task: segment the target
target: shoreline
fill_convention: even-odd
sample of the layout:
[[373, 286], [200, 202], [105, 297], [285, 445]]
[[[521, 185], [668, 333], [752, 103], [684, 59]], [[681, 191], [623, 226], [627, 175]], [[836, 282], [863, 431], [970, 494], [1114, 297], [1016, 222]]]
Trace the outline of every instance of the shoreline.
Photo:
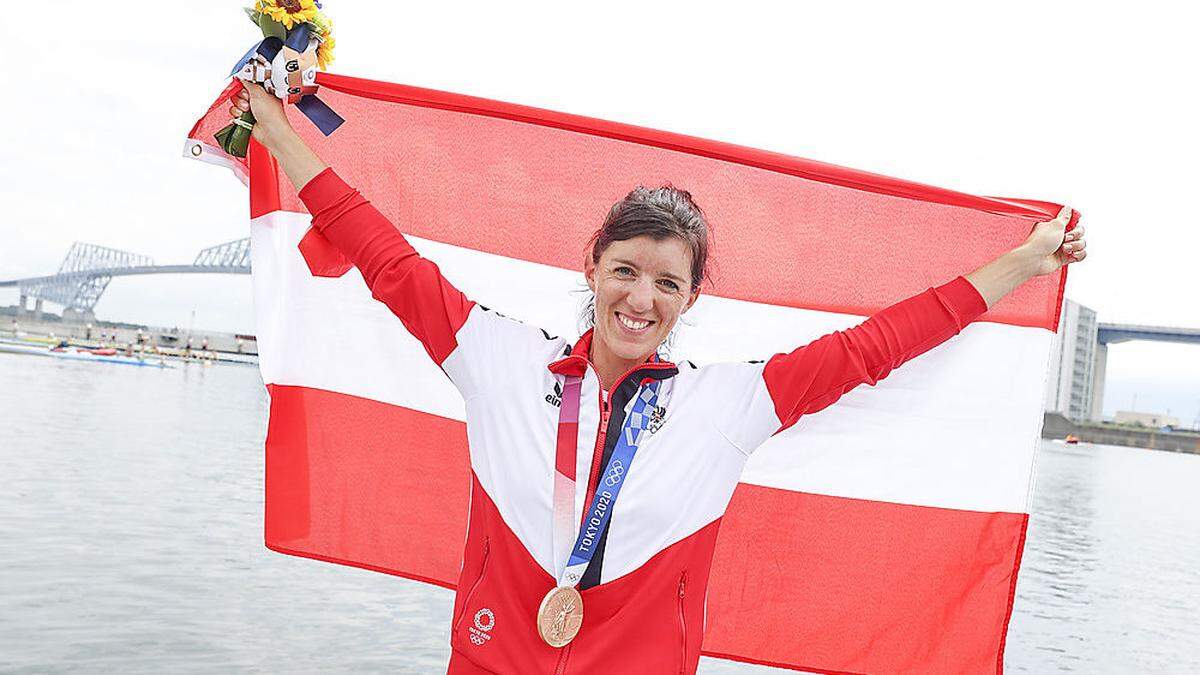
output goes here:
[[1117, 425], [1109, 423], [1093, 422], [1075, 422], [1055, 412], [1045, 412], [1041, 435], [1043, 439], [1060, 440], [1069, 435], [1077, 437], [1081, 443], [1092, 443], [1191, 454], [1200, 454], [1200, 433], [1188, 431]]
[[[65, 339], [72, 348], [94, 349], [108, 347], [117, 349], [118, 354], [143, 359], [162, 359], [177, 362], [202, 362], [258, 366], [257, 342], [255, 336], [213, 331], [172, 329], [98, 320], [90, 324], [67, 321], [47, 313], [40, 318], [28, 315], [12, 316], [8, 326], [0, 326], [0, 340], [20, 345], [49, 347]], [[1109, 423], [1071, 420], [1055, 412], [1045, 412], [1041, 434], [1042, 439], [1060, 440], [1072, 434], [1082, 442], [1193, 454], [1200, 454], [1200, 432], [1117, 425]]]
[[0, 314], [0, 340], [8, 340], [20, 344], [49, 346], [65, 340], [73, 347], [81, 347], [86, 349], [113, 348], [123, 354], [132, 349], [132, 356], [155, 358], [163, 356], [169, 359], [258, 365], [257, 339], [254, 335], [204, 330], [172, 328], [99, 320], [84, 322], [63, 319], [50, 313], [43, 313], [40, 317], [30, 314]]

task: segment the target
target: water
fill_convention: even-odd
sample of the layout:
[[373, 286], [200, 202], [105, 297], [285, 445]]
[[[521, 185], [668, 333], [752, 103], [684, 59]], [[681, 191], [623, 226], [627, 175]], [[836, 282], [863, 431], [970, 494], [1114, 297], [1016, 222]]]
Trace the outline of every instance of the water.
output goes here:
[[[0, 555], [0, 672], [367, 672], [420, 673], [445, 672], [452, 593], [394, 577], [270, 553], [262, 545], [262, 450], [267, 402], [257, 371], [251, 367], [187, 365], [168, 370], [69, 362], [0, 353]], [[1200, 666], [1200, 457], [1111, 447], [1071, 448], [1047, 444], [1041, 453], [1035, 505], [1007, 649], [1008, 672], [1196, 673]], [[783, 671], [704, 659], [699, 672], [724, 675]]]

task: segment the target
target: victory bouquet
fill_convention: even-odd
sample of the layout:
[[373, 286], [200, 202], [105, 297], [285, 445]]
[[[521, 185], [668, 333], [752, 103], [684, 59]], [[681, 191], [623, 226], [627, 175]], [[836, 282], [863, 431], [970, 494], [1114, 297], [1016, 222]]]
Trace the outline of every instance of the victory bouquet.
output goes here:
[[[328, 137], [345, 121], [317, 97], [316, 71], [325, 70], [333, 58], [334, 41], [331, 22], [324, 14], [319, 0], [256, 0], [254, 6], [245, 8], [246, 14], [262, 31], [263, 39], [252, 47], [234, 66], [230, 75], [242, 81], [262, 84], [266, 90], [287, 103], [293, 104]], [[234, 157], [245, 157], [255, 118], [248, 110], [214, 135], [222, 149]]]

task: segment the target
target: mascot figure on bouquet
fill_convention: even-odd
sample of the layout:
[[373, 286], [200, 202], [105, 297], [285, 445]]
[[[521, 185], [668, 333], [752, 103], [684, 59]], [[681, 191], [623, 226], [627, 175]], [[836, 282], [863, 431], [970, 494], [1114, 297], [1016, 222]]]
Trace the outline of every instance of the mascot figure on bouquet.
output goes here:
[[[254, 7], [246, 8], [247, 15], [262, 31], [264, 38], [252, 47], [234, 66], [229, 75], [243, 82], [257, 83], [286, 103], [295, 105], [327, 137], [345, 121], [317, 97], [316, 72], [327, 68], [332, 59], [333, 40], [331, 23], [322, 12], [320, 3], [315, 0], [258, 0]], [[245, 112], [214, 135], [224, 151], [236, 157], [245, 157], [255, 119], [251, 112]]]

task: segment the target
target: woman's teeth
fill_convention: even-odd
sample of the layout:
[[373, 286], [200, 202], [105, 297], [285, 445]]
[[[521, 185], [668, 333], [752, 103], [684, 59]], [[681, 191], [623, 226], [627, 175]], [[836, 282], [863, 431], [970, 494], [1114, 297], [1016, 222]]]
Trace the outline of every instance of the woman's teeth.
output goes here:
[[617, 312], [617, 319], [626, 327], [632, 330], [641, 330], [647, 327], [651, 322], [648, 320], [633, 320]]

